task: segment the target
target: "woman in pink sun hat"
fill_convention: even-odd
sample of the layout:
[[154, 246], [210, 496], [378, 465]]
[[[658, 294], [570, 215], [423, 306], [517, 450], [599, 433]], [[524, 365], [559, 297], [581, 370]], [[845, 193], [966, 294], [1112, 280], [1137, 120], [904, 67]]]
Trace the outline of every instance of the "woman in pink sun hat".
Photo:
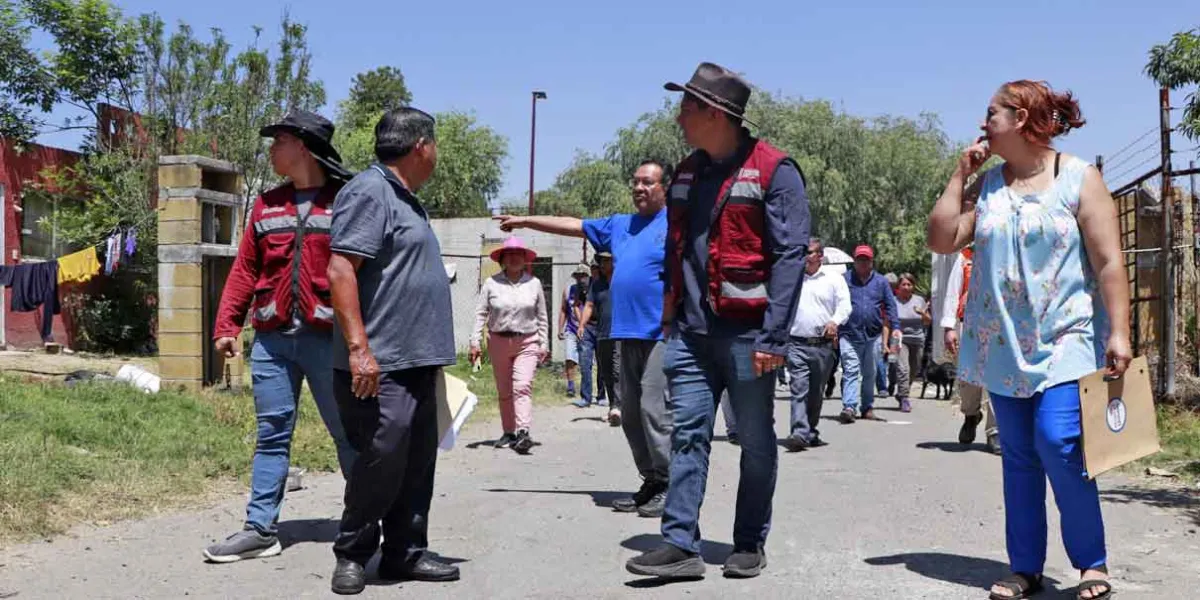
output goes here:
[[475, 324], [471, 332], [469, 358], [474, 363], [481, 355], [482, 331], [486, 323], [488, 334], [488, 353], [493, 366], [504, 434], [495, 443], [496, 448], [511, 447], [520, 454], [528, 453], [534, 444], [530, 434], [532, 418], [532, 382], [537, 365], [548, 357], [548, 312], [541, 281], [532, 275], [531, 267], [537, 255], [519, 237], [509, 237], [502, 246], [491, 253], [491, 258], [502, 266], [501, 272], [485, 280], [479, 293]]

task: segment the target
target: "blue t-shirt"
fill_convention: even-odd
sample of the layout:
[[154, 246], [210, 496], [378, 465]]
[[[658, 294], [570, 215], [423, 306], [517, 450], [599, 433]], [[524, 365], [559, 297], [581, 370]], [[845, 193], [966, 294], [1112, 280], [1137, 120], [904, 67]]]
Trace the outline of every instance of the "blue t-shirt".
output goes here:
[[601, 219], [583, 220], [583, 230], [587, 239], [597, 250], [610, 252], [613, 256], [613, 271], [609, 297], [612, 317], [611, 339], [662, 340], [662, 326], [663, 283], [661, 276], [664, 269], [667, 228], [666, 208], [651, 217], [645, 217], [634, 214], [620, 214]]

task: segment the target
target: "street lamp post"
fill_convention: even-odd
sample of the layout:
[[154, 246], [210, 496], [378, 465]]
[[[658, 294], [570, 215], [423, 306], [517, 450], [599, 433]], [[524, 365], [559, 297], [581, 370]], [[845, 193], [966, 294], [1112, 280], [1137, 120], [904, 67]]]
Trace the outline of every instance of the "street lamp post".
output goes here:
[[534, 186], [536, 135], [536, 108], [538, 99], [547, 100], [547, 94], [542, 91], [532, 91], [531, 131], [530, 158], [528, 214], [533, 215], [535, 211], [534, 206]]

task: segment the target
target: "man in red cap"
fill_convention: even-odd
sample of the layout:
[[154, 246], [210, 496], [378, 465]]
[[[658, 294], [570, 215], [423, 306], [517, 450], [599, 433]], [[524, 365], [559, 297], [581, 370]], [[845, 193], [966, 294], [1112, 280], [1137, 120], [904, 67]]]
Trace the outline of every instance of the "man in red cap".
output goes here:
[[876, 358], [875, 353], [881, 351], [881, 335], [884, 330], [899, 331], [898, 310], [895, 297], [886, 278], [874, 270], [874, 252], [869, 245], [860, 245], [853, 250], [854, 268], [846, 271], [845, 276], [851, 295], [852, 312], [848, 322], [839, 330], [839, 342], [843, 373], [842, 394], [844, 407], [839, 417], [840, 422], [847, 424], [854, 422], [858, 413], [863, 419], [878, 420], [873, 411]]

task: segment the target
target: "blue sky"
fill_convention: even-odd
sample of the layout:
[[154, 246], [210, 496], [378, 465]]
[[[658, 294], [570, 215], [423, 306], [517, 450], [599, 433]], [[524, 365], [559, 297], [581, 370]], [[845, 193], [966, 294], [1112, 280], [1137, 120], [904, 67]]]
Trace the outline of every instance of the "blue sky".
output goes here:
[[[520, 199], [527, 193], [531, 89], [544, 89], [550, 97], [539, 104], [536, 188], [548, 187], [579, 149], [598, 153], [618, 128], [663, 105], [665, 80], [687, 80], [698, 62], [709, 59], [743, 73], [753, 84], [791, 96], [828, 100], [859, 116], [938, 114], [947, 132], [957, 141], [972, 138], [992, 92], [1004, 81], [1019, 78], [1043, 79], [1077, 93], [1089, 124], [1060, 142], [1060, 149], [1086, 157], [1112, 153], [1158, 125], [1157, 90], [1142, 72], [1149, 48], [1181, 30], [1200, 26], [1200, 2], [1174, 0], [1060, 0], [988, 2], [907, 2], [875, 0], [817, 3], [797, 1], [654, 3], [638, 2], [462, 1], [458, 2], [211, 0], [196, 2], [121, 0], [116, 3], [129, 15], [156, 10], [170, 26], [182, 19], [201, 32], [221, 27], [237, 48], [251, 40], [253, 24], [265, 27], [266, 42], [273, 42], [284, 10], [308, 27], [315, 75], [324, 81], [328, 94], [327, 117], [346, 94], [354, 73], [389, 64], [402, 68], [417, 106], [431, 111], [468, 110], [509, 139], [510, 151], [502, 199]], [[1108, 171], [1114, 176], [1151, 156], [1148, 152]], [[48, 136], [43, 142], [69, 146], [74, 142], [67, 136]], [[1180, 162], [1195, 157], [1195, 152], [1176, 156]], [[1180, 140], [1176, 148], [1196, 145]]]

